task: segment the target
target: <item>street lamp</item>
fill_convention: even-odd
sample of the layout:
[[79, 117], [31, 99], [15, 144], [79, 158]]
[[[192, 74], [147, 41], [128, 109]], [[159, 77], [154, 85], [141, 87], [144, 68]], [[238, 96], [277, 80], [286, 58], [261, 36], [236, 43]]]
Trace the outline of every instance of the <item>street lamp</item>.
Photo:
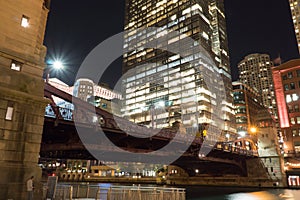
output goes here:
[[63, 65], [61, 61], [56, 61], [53, 63], [53, 67], [56, 69], [62, 69], [63, 67]]
[[257, 128], [256, 127], [252, 127], [251, 126], [250, 131], [252, 134], [256, 134], [257, 132]]
[[260, 131], [259, 132], [259, 127], [253, 126], [252, 126], [249, 128], [250, 136], [255, 143], [257, 143], [258, 139], [258, 136], [260, 135], [258, 135]]
[[46, 80], [47, 84], [49, 82], [50, 74], [51, 70], [60, 70], [64, 68], [63, 63], [61, 61], [57, 60], [55, 61], [54, 61], [52, 65], [48, 66], [47, 65], [46, 74]]

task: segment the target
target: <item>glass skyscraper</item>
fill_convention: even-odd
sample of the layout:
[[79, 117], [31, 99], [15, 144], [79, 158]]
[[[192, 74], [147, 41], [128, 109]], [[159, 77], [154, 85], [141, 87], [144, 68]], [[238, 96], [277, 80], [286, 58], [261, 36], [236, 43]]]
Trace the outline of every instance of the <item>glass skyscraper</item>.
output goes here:
[[300, 1], [298, 0], [289, 0], [291, 12], [293, 22], [294, 26], [295, 34], [298, 45], [298, 50], [300, 53], [300, 35], [299, 31], [300, 27], [300, 12], [299, 14], [300, 8]]
[[[149, 127], [159, 128], [168, 127], [180, 123], [186, 131], [193, 129], [210, 127], [208, 138], [219, 140], [235, 138], [234, 114], [232, 102], [232, 90], [224, 9], [223, 0], [143, 0], [126, 0], [124, 45], [122, 86], [124, 99], [122, 109], [123, 116], [136, 123]], [[221, 135], [213, 134], [220, 131]]]

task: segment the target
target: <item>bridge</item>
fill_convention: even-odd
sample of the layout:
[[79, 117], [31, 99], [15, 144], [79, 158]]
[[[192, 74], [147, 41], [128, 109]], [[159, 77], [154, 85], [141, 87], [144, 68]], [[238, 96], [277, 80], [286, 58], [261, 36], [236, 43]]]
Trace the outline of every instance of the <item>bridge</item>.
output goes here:
[[[76, 159], [95, 160], [95, 154], [107, 161], [121, 161], [128, 162], [132, 161], [132, 153], [130, 157], [123, 151], [134, 153], [143, 153], [140, 162], [155, 162], [157, 157], [163, 160], [166, 157], [177, 156], [179, 152], [181, 156], [174, 161], [172, 165], [178, 166], [186, 170], [189, 175], [193, 177], [196, 167], [201, 173], [210, 174], [236, 174], [242, 176], [247, 176], [247, 161], [258, 157], [256, 146], [253, 141], [244, 139], [228, 142], [206, 142], [203, 138], [185, 134], [181, 134], [179, 129], [175, 127], [166, 128], [161, 130], [157, 130], [137, 125], [94, 106], [54, 87], [45, 82], [44, 96], [49, 100], [49, 104], [46, 108], [44, 122], [43, 135], [40, 154], [41, 158], [66, 159]], [[189, 147], [182, 152], [159, 151], [154, 156], [150, 153], [156, 152], [171, 142], [180, 149], [184, 149], [187, 141], [191, 141]], [[54, 96], [59, 98], [67, 102], [72, 102], [74, 106], [69, 107], [57, 105], [54, 100]], [[96, 140], [97, 136], [102, 133], [113, 143], [115, 148], [103, 141]], [[209, 154], [202, 154], [200, 149], [209, 149]], [[85, 129], [84, 136], [77, 133], [82, 129]], [[86, 139], [95, 137], [95, 141]], [[112, 160], [117, 154], [118, 160]], [[157, 134], [152, 134], [154, 130]], [[73, 119], [77, 116], [77, 120]], [[137, 135], [142, 137], [135, 137]]]

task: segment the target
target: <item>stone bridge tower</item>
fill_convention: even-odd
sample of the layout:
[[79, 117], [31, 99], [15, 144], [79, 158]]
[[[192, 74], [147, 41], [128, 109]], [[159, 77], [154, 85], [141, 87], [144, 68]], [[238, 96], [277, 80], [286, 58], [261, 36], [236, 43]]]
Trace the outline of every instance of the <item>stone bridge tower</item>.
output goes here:
[[1, 199], [25, 199], [26, 185], [26, 180], [33, 175], [38, 179], [41, 174], [41, 170], [38, 166], [38, 160], [44, 120], [44, 111], [46, 103], [43, 97], [43, 93], [44, 83], [42, 77], [45, 65], [44, 60], [46, 53], [46, 48], [43, 44], [46, 23], [50, 4], [50, 0], [15, 0], [11, 1], [3, 0], [0, 3], [0, 103], [0, 195]]

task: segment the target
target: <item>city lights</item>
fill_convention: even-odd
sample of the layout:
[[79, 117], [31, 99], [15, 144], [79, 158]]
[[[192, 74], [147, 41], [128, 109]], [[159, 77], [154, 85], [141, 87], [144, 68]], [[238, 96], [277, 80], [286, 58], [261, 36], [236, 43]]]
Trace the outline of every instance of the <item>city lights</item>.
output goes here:
[[255, 127], [251, 127], [250, 130], [251, 133], [255, 134], [257, 132], [257, 128]]

